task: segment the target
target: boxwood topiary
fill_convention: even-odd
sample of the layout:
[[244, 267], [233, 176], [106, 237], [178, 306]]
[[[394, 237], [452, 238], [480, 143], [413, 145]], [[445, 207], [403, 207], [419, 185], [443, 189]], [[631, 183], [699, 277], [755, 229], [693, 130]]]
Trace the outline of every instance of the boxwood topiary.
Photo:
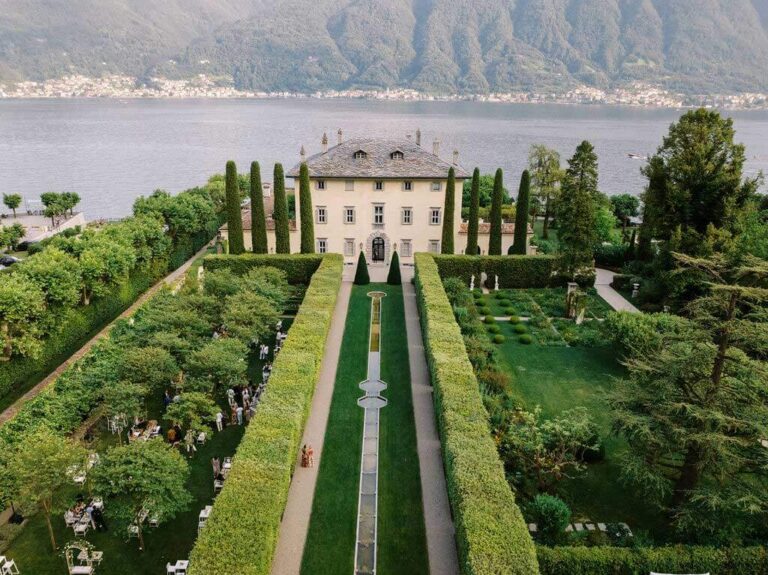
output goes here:
[[478, 312], [482, 315], [486, 316], [491, 314], [491, 309], [486, 306], [482, 306], [478, 308]]
[[519, 317], [514, 315], [513, 315], [509, 318], [509, 322], [512, 324], [519, 324], [521, 321]]
[[521, 344], [528, 345], [532, 344], [533, 343], [533, 339], [531, 335], [529, 334], [524, 334], [519, 337], [518, 340]]
[[529, 331], [528, 330], [527, 326], [521, 323], [519, 323], [515, 325], [513, 329], [515, 333], [520, 334], [525, 334]]
[[495, 324], [491, 324], [493, 325], [489, 325], [487, 329], [489, 333], [493, 334], [497, 334], [501, 333], [501, 327]]
[[[516, 310], [515, 309], [511, 307], [507, 307], [504, 311], [505, 311], [505, 314], [511, 316], [515, 316], [516, 312]], [[519, 322], [519, 318], [517, 318], [518, 320]]]
[[494, 324], [496, 323], [496, 319], [492, 316], [491, 315], [487, 315], [484, 319], [484, 322], [487, 324]]
[[506, 340], [505, 336], [500, 334], [498, 334], [493, 337], [493, 342], [497, 344], [501, 344], [505, 342]]

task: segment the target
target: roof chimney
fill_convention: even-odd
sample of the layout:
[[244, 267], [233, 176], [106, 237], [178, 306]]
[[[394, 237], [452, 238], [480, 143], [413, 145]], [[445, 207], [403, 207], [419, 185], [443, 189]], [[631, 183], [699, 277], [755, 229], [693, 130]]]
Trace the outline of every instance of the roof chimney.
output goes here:
[[327, 133], [324, 133], [322, 139], [322, 150], [323, 154], [327, 153], [328, 149], [328, 140]]
[[306, 152], [304, 147], [302, 144], [300, 151], [300, 156], [302, 164], [306, 159]]
[[337, 133], [338, 139], [338, 143], [340, 146], [343, 142], [343, 133], [341, 128], [340, 127]]
[[417, 146], [421, 146], [421, 132], [419, 127], [416, 132], [416, 144]]
[[439, 156], [439, 152], [440, 144], [439, 140], [435, 139], [433, 141], [433, 155], [438, 156]]
[[453, 152], [453, 163], [454, 165], [458, 165], [459, 151], [456, 149], [454, 149]]

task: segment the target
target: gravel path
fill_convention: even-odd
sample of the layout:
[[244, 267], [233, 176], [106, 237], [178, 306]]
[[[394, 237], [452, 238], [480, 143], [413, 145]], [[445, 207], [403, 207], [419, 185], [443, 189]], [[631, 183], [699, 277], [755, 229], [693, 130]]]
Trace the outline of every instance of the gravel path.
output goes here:
[[596, 268], [597, 277], [595, 283], [595, 288], [597, 292], [614, 310], [618, 311], [639, 312], [637, 308], [629, 302], [618, 292], [610, 285], [613, 279], [616, 274], [611, 271], [599, 268]]

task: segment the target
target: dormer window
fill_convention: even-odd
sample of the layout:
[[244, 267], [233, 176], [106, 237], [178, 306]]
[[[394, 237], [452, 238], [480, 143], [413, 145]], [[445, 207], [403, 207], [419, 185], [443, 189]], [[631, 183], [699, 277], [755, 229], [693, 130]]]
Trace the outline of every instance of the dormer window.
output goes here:
[[390, 154], [391, 159], [394, 160], [402, 160], [404, 157], [403, 151], [397, 150]]
[[354, 159], [367, 159], [368, 155], [364, 150], [359, 150], [354, 153]]
[[316, 189], [319, 190], [325, 190], [326, 188], [326, 184], [325, 180], [316, 180]]

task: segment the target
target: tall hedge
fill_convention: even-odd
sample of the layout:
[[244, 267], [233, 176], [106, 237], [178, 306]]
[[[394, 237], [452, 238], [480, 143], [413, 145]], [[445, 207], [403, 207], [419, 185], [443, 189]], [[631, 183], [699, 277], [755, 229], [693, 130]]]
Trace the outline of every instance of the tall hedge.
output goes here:
[[471, 186], [469, 213], [467, 243], [466, 254], [471, 255], [478, 255], [478, 243], [479, 221], [480, 172], [479, 168], [475, 168], [473, 174]]
[[489, 255], [501, 255], [502, 249], [502, 207], [504, 195], [503, 178], [503, 172], [500, 167], [495, 174], [494, 186], [492, 194], [492, 201], [489, 215], [490, 223], [490, 232], [488, 252]]
[[228, 161], [226, 165], [225, 185], [226, 189], [226, 204], [228, 231], [229, 252], [234, 255], [238, 255], [245, 252], [244, 244], [242, 220], [240, 195], [236, 165], [234, 161]]
[[651, 572], [672, 573], [711, 573], [715, 575], [768, 575], [768, 557], [765, 547], [721, 548], [676, 545], [667, 547], [649, 548], [588, 547], [558, 547], [552, 548], [540, 546], [537, 549], [541, 575], [646, 575]]
[[282, 164], [278, 163], [274, 167], [274, 206], [273, 217], [275, 224], [276, 253], [281, 254], [291, 254], [290, 242], [287, 201], [286, 197], [284, 172]]
[[[342, 276], [343, 258], [335, 253], [324, 257], [312, 280], [281, 352], [274, 363], [268, 391], [247, 428], [233, 460], [233, 466], [222, 491], [217, 497], [206, 526], [201, 532], [190, 556], [190, 575], [208, 575], [214, 573], [228, 573], [242, 575], [269, 575], [289, 488], [314, 390], [319, 373]], [[256, 545], [244, 544], [255, 540]]]
[[387, 284], [392, 285], [402, 285], [399, 258], [397, 251], [395, 251], [392, 256], [388, 272]]
[[300, 169], [300, 181], [299, 192], [301, 232], [301, 241], [300, 250], [302, 254], [311, 254], [315, 252], [314, 218], [308, 168], [306, 163], [302, 163]]
[[463, 338], [442, 284], [436, 263], [430, 254], [419, 253], [415, 255], [417, 293], [426, 354], [433, 386], [449, 496], [456, 528], [456, 536], [461, 570], [464, 575], [535, 575], [539, 572], [535, 548], [520, 510], [505, 477], [504, 470], [490, 432], [486, 412], [472, 366], [467, 356]]
[[370, 278], [367, 266], [366, 258], [364, 252], [361, 251], [358, 258], [355, 275], [354, 282], [355, 285], [368, 285], [370, 282]]
[[302, 284], [307, 286], [323, 260], [323, 256], [314, 254], [302, 255], [298, 254], [288, 255], [278, 255], [244, 254], [240, 256], [222, 255], [212, 255], [204, 257], [203, 264], [206, 271], [225, 269], [232, 271], [235, 275], [243, 275], [255, 267], [269, 266], [276, 267], [286, 272], [288, 282], [293, 285]]
[[564, 280], [557, 275], [557, 257], [549, 255], [525, 256], [471, 256], [463, 255], [447, 256], [439, 255], [433, 257], [442, 278], [457, 277], [469, 284], [472, 274], [478, 286], [483, 272], [487, 274], [489, 282], [493, 284], [495, 275], [499, 275], [499, 283], [501, 288], [528, 288], [555, 287], [564, 285]]
[[250, 176], [251, 225], [252, 251], [257, 254], [264, 254], [268, 253], [268, 249], [265, 208], [264, 204], [262, 183], [260, 171], [260, 166], [258, 162], [252, 162]]
[[454, 227], [455, 205], [455, 171], [452, 166], [449, 170], [444, 202], [442, 234], [441, 249], [441, 253], [446, 254], [454, 254]]
[[516, 206], [516, 214], [514, 240], [511, 253], [518, 255], [525, 255], [527, 252], [527, 243], [528, 221], [530, 205], [530, 175], [528, 170], [524, 170], [522, 176]]

